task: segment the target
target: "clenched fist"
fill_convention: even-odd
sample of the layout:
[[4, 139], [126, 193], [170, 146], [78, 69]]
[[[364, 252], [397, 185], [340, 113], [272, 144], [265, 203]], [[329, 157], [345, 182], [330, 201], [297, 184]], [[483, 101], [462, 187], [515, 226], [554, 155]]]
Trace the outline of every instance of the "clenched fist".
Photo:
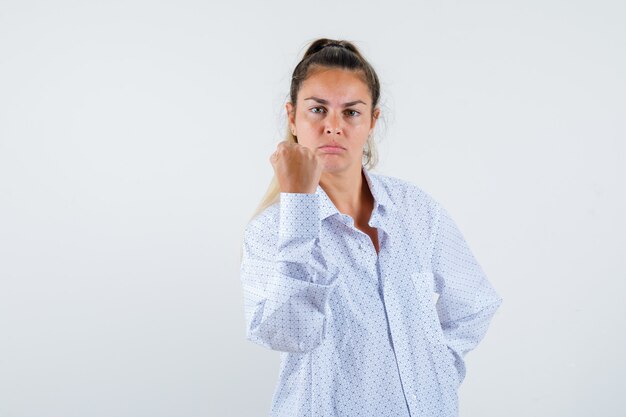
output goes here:
[[270, 156], [270, 160], [277, 178], [281, 192], [296, 193], [315, 193], [320, 180], [322, 169], [322, 164], [315, 152], [308, 148], [296, 143], [291, 143], [283, 141], [278, 144], [275, 152]]

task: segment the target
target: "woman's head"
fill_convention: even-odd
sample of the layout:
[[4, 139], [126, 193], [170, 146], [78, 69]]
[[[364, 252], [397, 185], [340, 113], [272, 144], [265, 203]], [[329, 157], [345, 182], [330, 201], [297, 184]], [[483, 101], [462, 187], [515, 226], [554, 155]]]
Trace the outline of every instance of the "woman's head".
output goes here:
[[[353, 160], [357, 149], [359, 166], [364, 163], [371, 168], [376, 164], [376, 152], [371, 134], [380, 113], [378, 106], [380, 95], [380, 83], [375, 71], [354, 45], [350, 42], [323, 38], [313, 41], [292, 73], [290, 91], [290, 100], [286, 105], [289, 125], [286, 139], [314, 149], [329, 143], [333, 143], [345, 148]], [[342, 159], [338, 156], [330, 156], [331, 160]]]

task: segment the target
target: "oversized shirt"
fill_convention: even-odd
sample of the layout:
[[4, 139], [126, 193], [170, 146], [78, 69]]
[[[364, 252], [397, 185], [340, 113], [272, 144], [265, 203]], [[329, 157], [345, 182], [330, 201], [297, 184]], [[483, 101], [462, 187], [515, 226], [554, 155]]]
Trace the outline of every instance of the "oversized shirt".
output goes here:
[[458, 389], [465, 376], [464, 356], [484, 337], [491, 319], [503, 300], [488, 280], [449, 213], [425, 191], [410, 182], [368, 171], [363, 167], [362, 172], [375, 201], [368, 225], [377, 229], [380, 249], [377, 253], [370, 237], [355, 227], [352, 217], [340, 212], [319, 185], [315, 193], [281, 193], [279, 201], [251, 220], [245, 228], [240, 278], [243, 288], [247, 338], [258, 344], [281, 352], [281, 364], [270, 412], [271, 417], [456, 417], [458, 413]]

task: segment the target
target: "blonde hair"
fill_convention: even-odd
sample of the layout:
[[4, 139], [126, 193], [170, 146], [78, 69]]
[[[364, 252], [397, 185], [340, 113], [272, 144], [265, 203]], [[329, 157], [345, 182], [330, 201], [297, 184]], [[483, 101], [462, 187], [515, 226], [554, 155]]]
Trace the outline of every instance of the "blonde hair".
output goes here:
[[[302, 59], [294, 69], [291, 81], [290, 94], [290, 99], [295, 109], [297, 101], [297, 95], [303, 82], [310, 74], [311, 69], [320, 67], [339, 68], [360, 72], [372, 95], [372, 114], [378, 103], [380, 96], [380, 82], [373, 68], [360, 52], [355, 45], [348, 41], [336, 40], [323, 38], [313, 41], [307, 49]], [[276, 176], [273, 176], [265, 194], [252, 217], [253, 218], [275, 203], [279, 202], [280, 190]], [[379, 160], [375, 142], [370, 134], [367, 140], [363, 153], [363, 164], [368, 170], [374, 168]], [[297, 143], [297, 137], [293, 135], [289, 127], [287, 125], [285, 139], [288, 143]]]

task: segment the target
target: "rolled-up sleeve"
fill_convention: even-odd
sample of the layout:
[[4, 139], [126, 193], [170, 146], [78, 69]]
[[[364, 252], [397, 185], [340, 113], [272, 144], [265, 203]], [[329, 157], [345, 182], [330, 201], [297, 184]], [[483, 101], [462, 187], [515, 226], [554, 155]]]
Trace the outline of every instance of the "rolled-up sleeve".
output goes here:
[[244, 233], [243, 254], [240, 277], [243, 287], [247, 338], [260, 345], [279, 351], [304, 352], [313, 349], [323, 341], [325, 334], [327, 301], [336, 283], [337, 268], [325, 261], [319, 245], [320, 227], [318, 195], [314, 194], [296, 193], [280, 193], [278, 224], [269, 217], [262, 215], [248, 224]]
[[453, 353], [456, 359], [456, 367], [459, 373], [459, 381], [463, 381], [466, 371], [463, 356], [476, 347], [486, 334], [490, 321], [503, 300], [490, 283], [456, 224], [446, 209], [440, 206], [436, 218], [434, 249], [432, 262], [436, 288], [439, 295], [436, 305], [437, 311], [448, 347]]

